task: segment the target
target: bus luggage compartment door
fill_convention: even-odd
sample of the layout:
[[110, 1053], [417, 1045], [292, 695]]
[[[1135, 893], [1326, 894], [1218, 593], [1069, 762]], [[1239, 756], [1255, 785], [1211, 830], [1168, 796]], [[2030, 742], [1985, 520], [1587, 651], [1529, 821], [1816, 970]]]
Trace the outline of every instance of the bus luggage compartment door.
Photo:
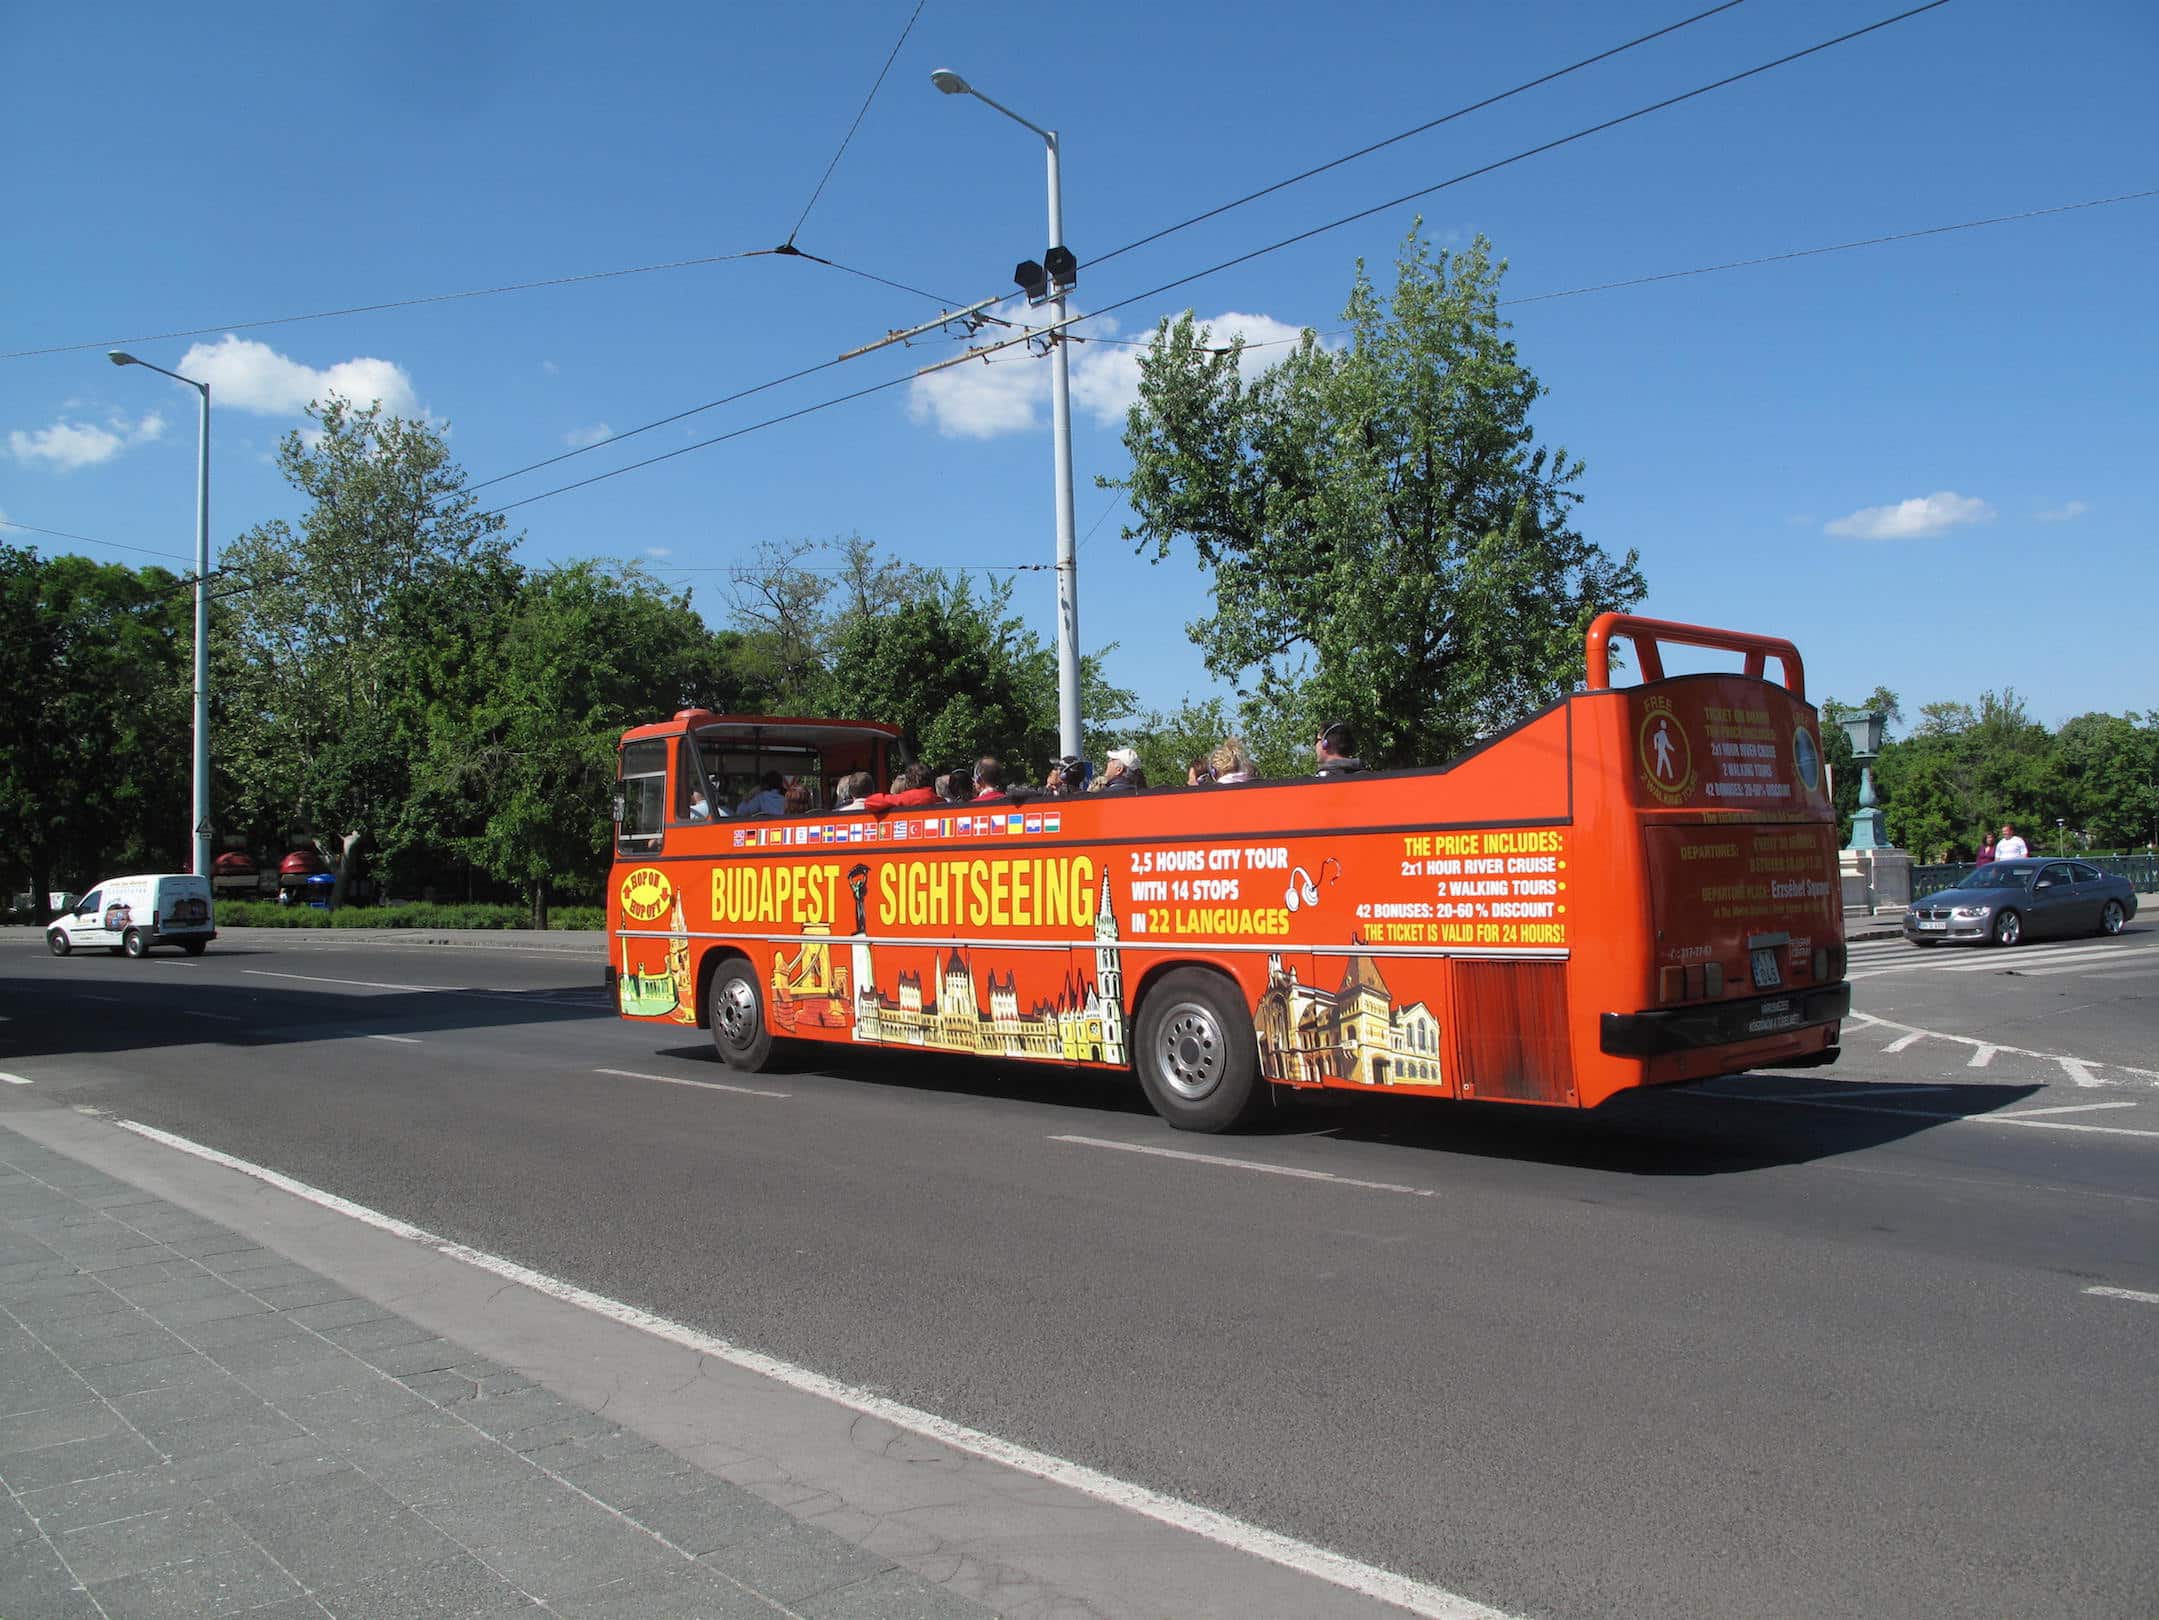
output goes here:
[[1577, 1096], [1569, 1029], [1565, 962], [1457, 959], [1451, 963], [1454, 1077], [1461, 1098], [1575, 1105]]

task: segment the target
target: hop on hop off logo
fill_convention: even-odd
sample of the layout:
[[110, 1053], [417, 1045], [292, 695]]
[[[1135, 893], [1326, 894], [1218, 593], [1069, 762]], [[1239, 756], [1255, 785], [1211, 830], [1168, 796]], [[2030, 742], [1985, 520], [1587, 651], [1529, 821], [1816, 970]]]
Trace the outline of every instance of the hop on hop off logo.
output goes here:
[[634, 869], [624, 877], [620, 891], [622, 908], [626, 917], [638, 922], [654, 922], [666, 915], [673, 902], [674, 892], [669, 877], [659, 868], [647, 866]]

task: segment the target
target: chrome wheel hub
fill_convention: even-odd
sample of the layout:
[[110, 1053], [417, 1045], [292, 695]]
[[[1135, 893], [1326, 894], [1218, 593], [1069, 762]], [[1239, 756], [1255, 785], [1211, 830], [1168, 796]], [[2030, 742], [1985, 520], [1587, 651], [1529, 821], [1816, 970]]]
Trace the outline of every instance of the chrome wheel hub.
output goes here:
[[1188, 1102], [1203, 1101], [1221, 1084], [1227, 1041], [1211, 1009], [1194, 1003], [1180, 1003], [1170, 1009], [1161, 1026], [1155, 1055], [1160, 1078], [1177, 1097]]

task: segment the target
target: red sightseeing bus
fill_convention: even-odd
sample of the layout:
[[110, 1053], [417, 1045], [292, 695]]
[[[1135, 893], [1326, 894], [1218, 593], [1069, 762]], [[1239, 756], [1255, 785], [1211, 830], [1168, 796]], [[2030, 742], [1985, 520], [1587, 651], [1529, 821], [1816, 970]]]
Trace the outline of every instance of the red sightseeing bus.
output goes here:
[[[757, 1070], [780, 1039], [1134, 1070], [1154, 1108], [1178, 1128], [1222, 1131], [1284, 1091], [1327, 1088], [1588, 1108], [1626, 1089], [1758, 1067], [1833, 1063], [1848, 1002], [1832, 807], [1798, 651], [1775, 638], [1606, 614], [1589, 629], [1587, 687], [1444, 765], [1347, 777], [708, 820], [775, 772], [821, 805], [842, 773], [864, 768], [882, 785], [901, 763], [898, 732], [878, 724], [685, 713], [626, 734], [621, 749], [609, 970], [624, 1017], [706, 1027], [725, 1063]], [[1660, 648], [1669, 642], [1739, 654], [1738, 672], [1665, 676]], [[1630, 641], [1642, 682], [1611, 686], [1609, 644]]]

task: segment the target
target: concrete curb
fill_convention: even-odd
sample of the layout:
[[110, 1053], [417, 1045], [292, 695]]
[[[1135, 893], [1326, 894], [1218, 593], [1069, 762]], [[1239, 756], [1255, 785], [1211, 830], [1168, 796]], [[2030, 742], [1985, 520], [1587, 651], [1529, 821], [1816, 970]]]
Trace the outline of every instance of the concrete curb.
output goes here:
[[[588, 957], [595, 961], [604, 960], [608, 952], [607, 935], [601, 930], [505, 930], [219, 927], [217, 940], [226, 945], [373, 946], [419, 946], [500, 950]], [[0, 944], [42, 941], [42, 930], [28, 926], [0, 926]]]

